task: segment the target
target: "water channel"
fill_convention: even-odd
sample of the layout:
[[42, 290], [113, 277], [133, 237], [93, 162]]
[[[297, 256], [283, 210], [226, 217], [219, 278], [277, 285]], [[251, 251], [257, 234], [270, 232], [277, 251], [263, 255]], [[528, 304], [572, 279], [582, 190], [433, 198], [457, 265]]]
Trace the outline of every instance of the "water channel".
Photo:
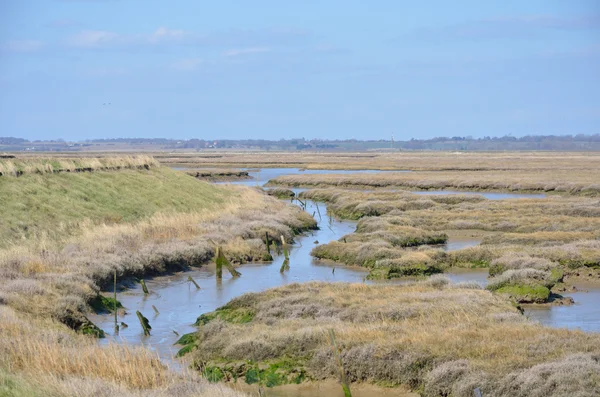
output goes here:
[[[248, 292], [256, 292], [290, 283], [314, 281], [339, 282], [372, 282], [365, 279], [367, 273], [364, 269], [344, 266], [317, 260], [309, 255], [316, 242], [323, 244], [355, 231], [356, 222], [330, 219], [324, 203], [319, 203], [322, 218], [319, 222], [320, 229], [297, 238], [290, 252], [290, 270], [282, 274], [279, 270], [283, 261], [283, 256], [276, 257], [272, 263], [248, 263], [239, 267], [242, 277], [232, 279], [226, 271], [222, 281], [216, 281], [214, 264], [209, 264], [198, 269], [153, 278], [146, 281], [150, 294], [145, 296], [138, 284], [120, 293], [118, 298], [126, 309], [126, 314], [118, 318], [129, 326], [122, 329], [117, 337], [112, 335], [114, 316], [107, 314], [91, 316], [91, 320], [108, 333], [106, 338], [99, 342], [104, 344], [113, 341], [118, 343], [143, 344], [156, 353], [173, 368], [183, 365], [173, 358], [179, 347], [173, 345], [180, 335], [194, 331], [193, 323], [200, 314], [212, 311], [226, 303], [233, 298]], [[579, 328], [586, 331], [600, 332], [600, 287], [589, 288], [589, 292], [564, 293], [574, 298], [576, 304], [572, 306], [539, 306], [526, 308], [526, 316], [543, 324], [555, 327]], [[487, 269], [458, 269], [446, 274], [453, 282], [474, 281], [483, 286], [487, 284]], [[262, 185], [276, 176], [302, 172], [295, 169], [267, 169], [250, 173], [258, 178], [231, 183], [253, 186]], [[137, 309], [149, 318], [152, 327], [151, 336], [144, 337], [135, 313]], [[479, 242], [449, 241], [445, 249], [461, 249]], [[310, 395], [295, 391], [286, 394], [285, 388], [278, 392], [268, 394], [276, 396], [297, 396]], [[307, 170], [306, 173], [357, 173], [361, 171], [339, 171]], [[316, 209], [316, 204], [308, 199], [306, 211], [312, 214]], [[503, 198], [500, 193], [493, 193], [492, 199], [517, 198], [515, 193]], [[187, 281], [189, 275], [201, 286], [199, 291]], [[370, 391], [369, 395], [385, 396], [383, 392], [374, 394]], [[159, 314], [154, 314], [153, 305], [158, 309]], [[491, 193], [476, 193], [485, 196]], [[293, 189], [298, 192], [304, 189]]]

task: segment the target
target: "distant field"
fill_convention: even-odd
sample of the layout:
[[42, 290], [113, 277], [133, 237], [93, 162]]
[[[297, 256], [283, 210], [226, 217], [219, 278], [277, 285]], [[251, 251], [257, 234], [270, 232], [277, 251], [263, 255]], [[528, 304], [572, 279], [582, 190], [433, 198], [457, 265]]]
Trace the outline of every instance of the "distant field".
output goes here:
[[[260, 167], [271, 168], [279, 167], [290, 168], [325, 169], [370, 169], [393, 170], [434, 171], [528, 170], [543, 171], [555, 169], [578, 171], [587, 170], [600, 170], [600, 152], [512, 152], [508, 151], [484, 152], [407, 151], [390, 153], [372, 152], [289, 152], [253, 151], [217, 151], [208, 150], [197, 152], [151, 153], [162, 165], [170, 165], [194, 168]], [[44, 153], [44, 156], [54, 156], [63, 158], [87, 156], [95, 157], [117, 155], [113, 153], [100, 153], [96, 152], [68, 154], [63, 152], [54, 154]], [[31, 155], [20, 153], [13, 153], [20, 157], [26, 158]]]

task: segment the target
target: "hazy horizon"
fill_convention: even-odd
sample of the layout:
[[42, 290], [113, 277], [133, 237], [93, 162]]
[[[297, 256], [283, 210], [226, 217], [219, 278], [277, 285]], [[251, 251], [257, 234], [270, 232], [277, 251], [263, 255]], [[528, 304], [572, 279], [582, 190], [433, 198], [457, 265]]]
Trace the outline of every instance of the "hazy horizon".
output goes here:
[[441, 136], [500, 136], [597, 134], [600, 123], [600, 5], [593, 1], [511, 1], [496, 3], [471, 1], [418, 3], [383, 1], [368, 4], [356, 1], [284, 3], [266, 0], [241, 4], [229, 1], [207, 3], [184, 0], [172, 3], [144, 0], [27, 0], [0, 4], [0, 136], [47, 140], [62, 138], [68, 141], [109, 138], [242, 139], [320, 138], [327, 139], [389, 140], [393, 133], [396, 140], [425, 139]]

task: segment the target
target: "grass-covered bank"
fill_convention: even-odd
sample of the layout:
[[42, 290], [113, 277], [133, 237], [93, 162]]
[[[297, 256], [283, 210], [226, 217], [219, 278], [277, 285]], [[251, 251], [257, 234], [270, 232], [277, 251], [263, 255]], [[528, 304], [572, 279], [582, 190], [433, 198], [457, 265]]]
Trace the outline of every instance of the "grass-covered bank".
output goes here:
[[[88, 321], [86, 315], [104, 285], [111, 281], [115, 270], [120, 280], [131, 276], [142, 277], [204, 264], [213, 258], [216, 246], [221, 246], [231, 261], [242, 262], [265, 259], [264, 232], [293, 241], [295, 234], [317, 227], [314, 219], [297, 207], [276, 200], [255, 189], [212, 185], [167, 168], [154, 167], [149, 169], [124, 169], [109, 172], [24, 174], [16, 178], [0, 178], [1, 223], [4, 229], [0, 249], [0, 306], [4, 324], [13, 324], [19, 332], [1, 328], [0, 351], [2, 368], [17, 379], [35, 382], [33, 375], [70, 379], [75, 378], [91, 387], [96, 378], [135, 394], [136, 390], [168, 386], [168, 382], [152, 381], [140, 385], [128, 377], [121, 366], [132, 365], [131, 371], [153, 368], [172, 380], [174, 376], [147, 352], [140, 352], [139, 362], [129, 356], [139, 354], [122, 347], [111, 360], [116, 369], [102, 373], [92, 370], [92, 361], [103, 361], [109, 353], [70, 331], [67, 326], [82, 333], [101, 335], [101, 331]], [[26, 361], [37, 359], [47, 353], [48, 365], [36, 366]], [[49, 335], [44, 334], [46, 327], [57, 332]], [[155, 379], [156, 373], [138, 374]]]
[[[454, 195], [424, 196], [403, 192], [365, 192], [337, 189], [315, 189], [301, 193], [301, 197], [328, 203], [328, 211], [342, 218], [359, 220], [355, 232], [330, 243], [316, 247], [312, 252], [315, 257], [369, 268], [372, 279], [434, 274], [450, 267], [491, 267], [490, 275], [495, 277], [490, 284], [490, 288], [500, 293], [509, 295], [522, 302], [545, 302], [551, 298], [550, 291], [555, 285], [561, 286], [564, 277], [583, 273], [589, 268], [593, 280], [600, 281], [593, 270], [600, 268], [600, 215], [597, 198], [553, 196], [541, 199], [488, 200], [481, 196]], [[447, 252], [434, 245], [446, 242], [447, 237], [463, 231], [477, 233], [484, 237], [481, 245], [456, 251]]]
[[235, 298], [217, 311], [199, 317], [199, 331], [188, 338], [195, 366], [201, 371], [219, 379], [275, 384], [337, 377], [337, 369], [328, 337], [328, 329], [334, 329], [348, 380], [391, 385], [405, 385], [425, 396], [472, 396], [474, 387], [479, 387], [486, 396], [542, 396], [592, 395], [600, 384], [600, 334], [546, 328], [528, 321], [508, 300], [470, 285], [451, 285], [441, 277], [423, 283], [397, 286], [316, 283], [296, 284]]
[[165, 167], [160, 167], [149, 170], [133, 170], [127, 169], [111, 172], [71, 173], [63, 173], [52, 175], [26, 174], [18, 178], [0, 178], [0, 248], [5, 248], [11, 245], [21, 246], [42, 241], [61, 242], [78, 235], [99, 225], [104, 226], [132, 223], [158, 213], [169, 214], [217, 209], [231, 200], [239, 198], [240, 193], [221, 187], [199, 182], [188, 176]]

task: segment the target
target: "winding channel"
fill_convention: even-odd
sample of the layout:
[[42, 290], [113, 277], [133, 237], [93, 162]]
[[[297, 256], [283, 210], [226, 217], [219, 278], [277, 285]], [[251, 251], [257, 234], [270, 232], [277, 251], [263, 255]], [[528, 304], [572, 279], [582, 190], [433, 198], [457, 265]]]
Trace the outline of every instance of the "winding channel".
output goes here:
[[[343, 266], [317, 260], [309, 255], [317, 240], [321, 245], [355, 231], [356, 222], [328, 218], [325, 204], [319, 203], [321, 217], [319, 230], [296, 238], [296, 243], [290, 251], [290, 270], [282, 275], [279, 271], [284, 258], [280, 256], [270, 263], [248, 263], [239, 267], [242, 277], [233, 279], [226, 271], [222, 281], [216, 281], [214, 264], [209, 264], [198, 269], [153, 278], [146, 281], [150, 293], [146, 297], [138, 284], [118, 294], [118, 298], [125, 308], [127, 314], [119, 316], [119, 321], [127, 324], [128, 328], [122, 328], [118, 336], [113, 335], [114, 318], [112, 314], [101, 314], [90, 316], [91, 320], [107, 333], [107, 338], [100, 340], [100, 345], [114, 342], [146, 346], [159, 355], [161, 359], [174, 369], [182, 368], [183, 364], [173, 358], [180, 346], [173, 345], [179, 336], [196, 330], [192, 325], [200, 314], [212, 311], [226, 303], [233, 298], [248, 292], [256, 292], [291, 283], [314, 281], [337, 282], [374, 282], [365, 280], [367, 273], [364, 269]], [[576, 304], [572, 306], [543, 306], [526, 308], [526, 315], [532, 319], [553, 327], [579, 328], [585, 331], [600, 332], [600, 289], [596, 286], [581, 286], [589, 292], [564, 293], [575, 300]], [[262, 186], [269, 180], [278, 176], [300, 173], [343, 173], [382, 172], [368, 170], [360, 171], [277, 169], [264, 169], [260, 171], [249, 170], [254, 179], [235, 182], [231, 184]], [[453, 281], [475, 281], [483, 286], [487, 284], [487, 269], [459, 269], [446, 274]], [[149, 318], [152, 327], [151, 336], [144, 336], [136, 315], [136, 309]], [[539, 197], [544, 195], [528, 195], [476, 192], [493, 200], [522, 197]], [[451, 250], [478, 244], [478, 241], [450, 241], [445, 248]], [[312, 214], [317, 204], [308, 200], [307, 211]], [[187, 281], [189, 275], [200, 285], [199, 291]], [[424, 193], [449, 194], [445, 191]], [[155, 315], [153, 305], [160, 311]], [[398, 280], [376, 282], [403, 282]], [[301, 396], [295, 392], [288, 395]], [[304, 189], [293, 189], [298, 192]]]

